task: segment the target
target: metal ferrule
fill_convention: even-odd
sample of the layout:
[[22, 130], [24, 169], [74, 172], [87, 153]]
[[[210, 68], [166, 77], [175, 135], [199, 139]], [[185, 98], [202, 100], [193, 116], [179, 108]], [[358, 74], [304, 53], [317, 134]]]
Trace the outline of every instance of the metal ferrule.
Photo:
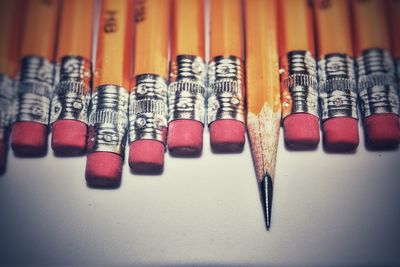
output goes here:
[[170, 84], [168, 88], [169, 117], [169, 121], [181, 119], [197, 120], [204, 124], [205, 122], [205, 79], [206, 74], [204, 62], [201, 57], [189, 55], [178, 55], [175, 60], [171, 65]]
[[0, 73], [0, 139], [4, 139], [6, 132], [6, 128], [10, 125], [11, 119], [12, 110], [12, 106], [15, 95], [13, 85], [13, 80], [8, 76], [2, 73]]
[[97, 89], [92, 96], [92, 104], [89, 116], [89, 138], [88, 147], [90, 152], [112, 152], [124, 156], [124, 152], [127, 134], [128, 118], [127, 116], [128, 110], [129, 92], [124, 88], [116, 85], [102, 85], [97, 87]]
[[16, 110], [16, 121], [28, 121], [41, 123], [47, 125], [49, 122], [49, 115], [51, 99], [53, 93], [54, 71], [54, 65], [48, 60], [42, 57], [36, 56], [23, 57], [19, 83], [18, 81], [18, 100]]
[[87, 113], [90, 97], [91, 67], [91, 62], [84, 58], [77, 56], [66, 56], [61, 59], [59, 82], [56, 87], [52, 102], [51, 115], [50, 122], [53, 123], [57, 120], [62, 119], [67, 119], [76, 120], [87, 123]]
[[135, 81], [134, 89], [130, 94], [129, 117], [129, 143], [137, 140], [146, 139], [157, 140], [165, 144], [166, 144], [167, 123], [167, 82], [163, 77], [153, 74], [142, 74], [135, 77]]
[[369, 49], [363, 51], [362, 55], [357, 60], [358, 89], [361, 102], [361, 112], [364, 118], [374, 114], [389, 113], [393, 113], [399, 115], [399, 102], [398, 89], [396, 88], [395, 69], [394, 61], [388, 52], [382, 49]]
[[317, 90], [318, 86], [316, 62], [312, 55], [309, 51], [303, 51], [290, 51], [282, 61], [282, 65], [284, 73], [283, 85], [285, 90], [289, 92], [283, 99], [283, 108], [292, 106], [290, 112], [283, 112], [283, 118], [291, 114], [300, 113], [308, 113], [318, 117], [318, 92]]
[[208, 74], [209, 90], [207, 110], [208, 114], [208, 124], [209, 124], [216, 120], [223, 119], [232, 119], [240, 121], [244, 123], [245, 122], [244, 111], [244, 88], [243, 90], [244, 82], [243, 80], [244, 76], [244, 70], [242, 61], [239, 58], [232, 56], [227, 57], [219, 56], [213, 59], [209, 64], [208, 69]]
[[318, 63], [319, 85], [319, 95], [321, 106], [323, 120], [336, 117], [351, 117], [358, 119], [356, 102], [357, 98], [356, 89], [356, 85], [354, 69], [354, 62], [352, 58], [345, 54], [338, 54], [327, 54]]

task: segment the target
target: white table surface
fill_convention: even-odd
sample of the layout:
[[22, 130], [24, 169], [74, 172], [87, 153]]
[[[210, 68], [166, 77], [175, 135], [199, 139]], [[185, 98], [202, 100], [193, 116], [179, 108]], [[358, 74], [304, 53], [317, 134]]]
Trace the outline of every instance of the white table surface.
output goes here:
[[8, 171], [0, 180], [0, 263], [7, 265], [19, 264], [36, 265], [105, 265], [154, 266], [158, 265], [207, 266], [217, 265], [276, 266], [329, 266], [380, 265], [385, 264], [400, 265], [400, 174], [400, 151], [372, 152], [365, 150], [362, 137], [360, 146], [355, 154], [326, 154], [320, 145], [318, 150], [309, 152], [290, 152], [285, 149], [281, 137], [278, 155], [271, 228], [268, 233], [265, 229], [262, 211], [248, 143], [243, 153], [234, 155], [217, 155], [210, 152], [208, 134], [206, 130], [203, 155], [197, 159], [185, 159], [166, 157], [164, 174], [157, 176], [132, 175], [125, 163], [122, 184], [119, 189], [107, 190], [92, 189], [87, 187], [84, 180], [85, 158], [55, 158], [50, 150], [47, 157], [40, 159], [15, 159], [10, 151]]

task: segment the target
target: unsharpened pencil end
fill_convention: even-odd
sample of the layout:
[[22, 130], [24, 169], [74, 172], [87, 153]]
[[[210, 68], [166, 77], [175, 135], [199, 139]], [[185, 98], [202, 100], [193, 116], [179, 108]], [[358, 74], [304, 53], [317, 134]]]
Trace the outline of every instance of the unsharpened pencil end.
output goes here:
[[211, 147], [214, 153], [237, 153], [242, 152], [244, 147], [245, 141], [245, 131], [246, 129], [245, 124], [239, 121], [230, 119], [225, 119], [212, 122], [210, 126], [210, 137]]
[[87, 126], [85, 123], [75, 120], [58, 120], [53, 124], [52, 129], [52, 141], [51, 145], [54, 152], [57, 156], [72, 156], [83, 155], [86, 150]]
[[47, 133], [48, 129], [47, 125], [35, 122], [22, 121], [14, 123], [12, 127], [11, 138], [11, 146], [13, 150], [15, 155], [19, 157], [42, 157], [46, 155], [47, 151]]
[[369, 148], [374, 150], [395, 149], [397, 148], [400, 141], [400, 134], [399, 117], [395, 114], [375, 114], [368, 117], [364, 120], [364, 128], [366, 136], [367, 144]]
[[272, 207], [273, 191], [273, 185], [271, 177], [267, 174], [259, 186], [260, 187], [260, 191], [261, 199], [263, 207], [264, 214], [266, 227], [268, 231], [270, 229], [271, 221], [271, 211]]
[[300, 113], [298, 114], [293, 114], [286, 117], [283, 121], [285, 143], [289, 149], [297, 150], [301, 150], [314, 149], [318, 146], [320, 139], [319, 122], [319, 118], [313, 115], [305, 113]]
[[121, 181], [123, 160], [121, 156], [117, 154], [109, 152], [95, 152], [88, 155], [86, 165], [86, 171], [85, 175], [86, 179], [88, 185], [92, 187], [118, 187]]

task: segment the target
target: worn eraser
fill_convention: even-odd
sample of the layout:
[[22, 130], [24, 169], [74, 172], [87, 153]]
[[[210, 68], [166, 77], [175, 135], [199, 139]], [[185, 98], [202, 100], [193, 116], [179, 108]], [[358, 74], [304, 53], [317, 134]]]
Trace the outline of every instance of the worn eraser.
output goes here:
[[322, 127], [323, 131], [324, 143], [325, 149], [329, 152], [349, 152], [353, 151], [357, 148], [359, 143], [358, 120], [350, 117], [338, 117], [334, 118], [331, 118], [324, 121]]
[[319, 118], [313, 115], [306, 113], [299, 113], [297, 114], [293, 114], [286, 117], [283, 122], [284, 133], [284, 137], [286, 145], [291, 149], [299, 150], [304, 149], [313, 149], [317, 147], [319, 143], [320, 139]]
[[98, 187], [114, 187], [119, 186], [121, 181], [123, 160], [121, 156], [117, 154], [110, 152], [94, 152], [87, 156], [85, 177], [88, 185]]
[[399, 117], [395, 114], [374, 114], [365, 118], [364, 123], [364, 127], [366, 138], [367, 144], [369, 148], [376, 149], [396, 149], [400, 140], [400, 134]]
[[161, 173], [163, 169], [164, 163], [164, 153], [165, 147], [163, 143], [159, 141], [155, 140], [147, 140], [143, 139], [135, 141], [130, 144], [129, 159], [129, 165], [132, 171], [136, 173]]
[[46, 155], [47, 151], [47, 139], [48, 129], [47, 125], [42, 124], [37, 122], [30, 122], [25, 121], [21, 122], [17, 122], [13, 124], [11, 134], [11, 146], [16, 156], [25, 157], [40, 157]]
[[223, 120], [217, 120], [211, 123], [210, 127], [210, 137], [211, 147], [214, 152], [221, 153], [237, 153], [242, 151], [244, 146], [245, 140], [245, 124], [239, 121], [230, 119], [225, 119]]
[[0, 139], [0, 174], [2, 174], [4, 173], [6, 169], [7, 155], [7, 143], [5, 139]]
[[73, 120], [59, 120], [54, 122], [52, 126], [52, 136], [51, 145], [53, 150], [56, 155], [63, 156], [73, 156], [80, 155], [84, 154], [86, 150], [87, 130], [87, 125], [81, 121]]
[[172, 156], [196, 156], [200, 155], [202, 151], [203, 141], [203, 125], [201, 122], [194, 120], [187, 120], [184, 119], [180, 120], [175, 120], [170, 122], [168, 128], [168, 148]]

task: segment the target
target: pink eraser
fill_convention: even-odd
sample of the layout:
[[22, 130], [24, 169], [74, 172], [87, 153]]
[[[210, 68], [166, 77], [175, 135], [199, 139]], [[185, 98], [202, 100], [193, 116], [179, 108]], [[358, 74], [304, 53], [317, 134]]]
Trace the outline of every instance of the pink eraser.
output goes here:
[[2, 174], [4, 173], [6, 169], [7, 155], [7, 143], [5, 139], [1, 139], [0, 142], [0, 174]]
[[119, 186], [121, 181], [123, 160], [121, 156], [117, 154], [110, 152], [94, 152], [87, 156], [85, 177], [88, 185], [90, 186], [103, 187], [112, 187]]
[[365, 118], [364, 123], [365, 132], [366, 136], [366, 140], [369, 147], [373, 149], [396, 149], [400, 140], [400, 134], [399, 117], [394, 114], [374, 114]]
[[353, 151], [357, 148], [359, 143], [358, 120], [350, 117], [338, 117], [334, 118], [331, 118], [324, 121], [322, 126], [323, 130], [324, 141], [325, 149], [330, 152], [349, 152]]
[[234, 153], [241, 152], [243, 149], [245, 141], [245, 124], [239, 121], [230, 119], [224, 119], [222, 120], [217, 120], [211, 123], [210, 127], [210, 138], [211, 146], [213, 151], [219, 153]]
[[147, 140], [143, 139], [135, 141], [130, 144], [129, 159], [129, 165], [132, 171], [136, 173], [161, 173], [163, 169], [164, 163], [164, 153], [165, 147], [163, 143], [159, 141], [155, 140]]
[[313, 115], [306, 113], [299, 113], [297, 114], [293, 114], [286, 117], [283, 122], [284, 132], [284, 137], [286, 145], [291, 149], [313, 149], [317, 147], [319, 143], [320, 139], [319, 118]]
[[37, 122], [32, 122], [24, 121], [14, 123], [12, 127], [11, 138], [11, 146], [16, 156], [25, 157], [39, 157], [44, 156], [47, 152], [47, 137], [48, 129], [47, 125], [42, 124]]
[[168, 148], [170, 152], [173, 156], [196, 156], [200, 155], [202, 151], [203, 141], [203, 125], [201, 122], [194, 120], [183, 120], [175, 120], [170, 122], [168, 128]]
[[82, 155], [86, 151], [87, 129], [87, 125], [81, 121], [73, 120], [59, 120], [54, 122], [52, 126], [52, 138], [51, 145], [53, 150], [56, 155], [63, 156], [71, 156]]

